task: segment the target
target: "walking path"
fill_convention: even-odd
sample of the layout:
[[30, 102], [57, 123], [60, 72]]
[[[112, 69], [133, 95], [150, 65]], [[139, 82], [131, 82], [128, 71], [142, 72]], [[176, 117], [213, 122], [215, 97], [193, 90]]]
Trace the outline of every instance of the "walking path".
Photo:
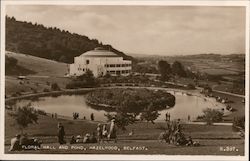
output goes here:
[[[217, 90], [216, 91], [213, 87], [213, 91], [216, 92], [220, 93], [234, 96], [238, 97], [245, 98], [245, 95], [242, 95], [228, 92]], [[174, 85], [182, 86], [186, 86], [186, 85], [181, 83], [177, 83], [166, 81], [165, 83], [171, 84]], [[151, 76], [160, 76], [160, 74], [154, 74], [146, 73], [146, 75]], [[196, 89], [203, 89], [200, 87], [196, 87]]]
[[214, 92], [216, 92], [229, 95], [238, 97], [245, 98], [245, 95], [241, 95], [228, 92], [221, 91], [215, 90], [213, 89]]

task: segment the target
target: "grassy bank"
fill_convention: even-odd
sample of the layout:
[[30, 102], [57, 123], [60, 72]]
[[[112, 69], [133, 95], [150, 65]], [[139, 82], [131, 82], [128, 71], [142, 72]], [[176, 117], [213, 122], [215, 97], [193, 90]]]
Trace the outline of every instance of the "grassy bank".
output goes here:
[[[37, 153], [42, 154], [60, 153], [65, 154], [65, 153], [72, 154], [82, 153], [87, 154], [156, 154], [179, 155], [244, 155], [244, 141], [239, 137], [237, 133], [233, 132], [231, 126], [217, 126], [195, 125], [183, 124], [183, 130], [186, 136], [192, 136], [194, 141], [199, 141], [201, 145], [200, 147], [194, 147], [176, 146], [169, 144], [157, 142], [158, 137], [166, 123], [158, 123], [154, 124], [143, 122], [139, 122], [128, 126], [125, 132], [118, 130], [118, 139], [117, 143], [111, 142], [105, 142], [101, 144], [75, 144], [75, 146], [82, 146], [86, 148], [84, 151], [75, 149], [64, 150], [58, 149], [59, 145], [57, 142], [57, 123], [61, 122], [65, 127], [67, 146], [70, 147], [69, 140], [72, 135], [83, 135], [95, 131], [97, 126], [98, 122], [95, 122], [87, 120], [73, 120], [61, 118], [57, 119], [52, 118], [49, 116], [39, 116], [38, 124], [31, 125], [24, 131], [31, 137], [35, 137], [42, 141], [44, 146], [56, 147], [54, 150], [43, 149], [37, 151], [31, 150], [16, 152], [8, 152], [10, 140], [19, 131], [17, 127], [13, 125], [14, 121], [6, 112], [5, 119], [5, 152], [10, 153], [33, 154]], [[110, 150], [107, 149], [103, 150], [94, 150], [90, 148], [100, 146], [105, 148], [105, 146], [116, 146], [121, 149], [120, 151]], [[220, 151], [221, 147], [225, 148], [229, 146], [236, 147], [237, 151]], [[134, 147], [144, 147], [148, 150], [128, 150], [127, 147], [133, 148]], [[134, 131], [134, 135], [129, 137], [128, 133], [133, 129]]]

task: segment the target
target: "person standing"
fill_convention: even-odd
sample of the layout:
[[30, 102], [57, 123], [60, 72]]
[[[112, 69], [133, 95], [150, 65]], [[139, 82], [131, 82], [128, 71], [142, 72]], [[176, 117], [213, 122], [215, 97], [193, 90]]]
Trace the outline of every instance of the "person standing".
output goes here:
[[115, 143], [117, 138], [116, 134], [115, 121], [114, 117], [111, 121], [109, 135], [108, 134], [108, 139], [114, 139], [115, 141]]
[[170, 121], [170, 113], [168, 113], [168, 121]]
[[94, 114], [92, 112], [90, 116], [92, 122], [93, 120], [94, 122]]
[[61, 123], [58, 123], [58, 140], [59, 144], [65, 144], [66, 143], [64, 139], [65, 134], [64, 127]]
[[102, 139], [102, 132], [101, 125], [102, 124], [98, 123], [97, 130], [97, 139], [98, 143], [100, 143]]
[[108, 134], [108, 131], [106, 125], [104, 123], [102, 131], [102, 136], [105, 138], [107, 138]]
[[9, 151], [12, 151], [21, 150], [20, 140], [21, 136], [22, 135], [18, 134], [13, 138], [11, 140], [11, 145]]

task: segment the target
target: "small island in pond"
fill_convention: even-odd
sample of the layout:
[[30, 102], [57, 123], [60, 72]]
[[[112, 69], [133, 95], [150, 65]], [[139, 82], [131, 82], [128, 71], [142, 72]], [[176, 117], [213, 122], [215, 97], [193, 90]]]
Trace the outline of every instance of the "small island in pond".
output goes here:
[[140, 89], [124, 88], [117, 88], [113, 89], [101, 89], [88, 93], [87, 97], [87, 101], [89, 104], [106, 107], [107, 108], [112, 108], [113, 110], [117, 110], [125, 108], [127, 112], [140, 112], [142, 111], [150, 105], [154, 107], [154, 110], [161, 110], [172, 107], [175, 105], [175, 96], [165, 91], [159, 90]]

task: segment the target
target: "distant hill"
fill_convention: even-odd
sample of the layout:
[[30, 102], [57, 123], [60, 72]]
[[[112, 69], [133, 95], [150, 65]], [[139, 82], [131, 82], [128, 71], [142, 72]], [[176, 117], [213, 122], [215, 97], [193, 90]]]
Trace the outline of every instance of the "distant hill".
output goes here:
[[100, 42], [96, 39], [91, 39], [86, 36], [81, 35], [63, 30], [61, 30], [55, 27], [44, 27], [43, 25], [35, 23], [18, 21], [13, 17], [11, 18], [7, 16], [6, 19], [6, 50], [18, 53], [22, 53], [52, 60], [68, 63], [72, 63], [74, 57], [78, 56], [87, 51], [92, 50], [97, 47], [102, 47], [106, 49], [114, 52], [118, 55], [123, 57], [124, 59], [133, 60], [133, 57], [127, 55], [122, 52], [115, 49], [110, 45], [105, 45]]
[[22, 66], [21, 66], [17, 59], [11, 56], [7, 55], [5, 57], [5, 74], [7, 75], [11, 75], [16, 76], [23, 75], [34, 74], [37, 72], [33, 72], [35, 71], [28, 69], [30, 68], [26, 68]]
[[68, 67], [67, 69], [67, 64], [55, 61], [37, 57], [25, 54], [17, 53], [6, 51], [6, 55], [5, 53], [6, 59], [5, 65], [6, 67], [6, 75], [30, 75], [30, 74], [38, 76], [63, 76], [67, 73]]

